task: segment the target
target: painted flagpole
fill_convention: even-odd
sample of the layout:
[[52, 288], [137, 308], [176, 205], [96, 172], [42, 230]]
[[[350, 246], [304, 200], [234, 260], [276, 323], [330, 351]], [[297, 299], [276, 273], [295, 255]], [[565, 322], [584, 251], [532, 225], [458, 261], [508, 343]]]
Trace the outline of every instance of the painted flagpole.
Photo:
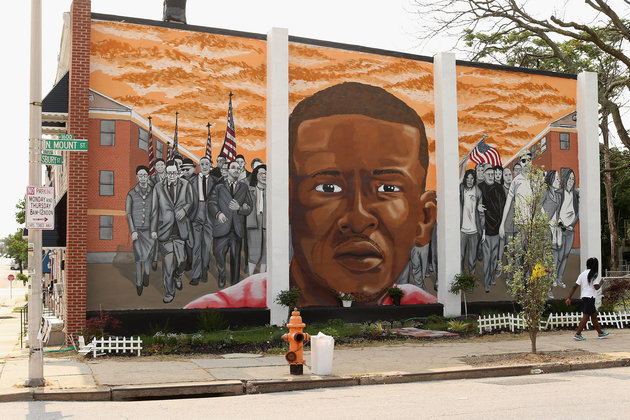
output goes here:
[[237, 153], [235, 134], [235, 127], [233, 118], [233, 114], [232, 99], [233, 93], [230, 91], [229, 98], [228, 118], [225, 137], [223, 145], [219, 156], [224, 156], [228, 162], [234, 161], [236, 157]]
[[208, 135], [207, 133], [207, 140], [205, 156], [206, 157], [210, 160], [211, 169], [213, 166], [212, 159], [211, 140], [211, 136], [210, 127], [212, 126], [209, 121], [207, 124]]
[[176, 118], [174, 135], [173, 140], [173, 146], [170, 152], [169, 159], [170, 160], [174, 159], [178, 152], [178, 110], [176, 113]]
[[156, 166], [156, 159], [154, 149], [154, 145], [152, 135], [152, 127], [151, 116], [148, 117], [149, 122], [148, 143], [149, 166], [149, 176], [156, 174], [155, 164]]

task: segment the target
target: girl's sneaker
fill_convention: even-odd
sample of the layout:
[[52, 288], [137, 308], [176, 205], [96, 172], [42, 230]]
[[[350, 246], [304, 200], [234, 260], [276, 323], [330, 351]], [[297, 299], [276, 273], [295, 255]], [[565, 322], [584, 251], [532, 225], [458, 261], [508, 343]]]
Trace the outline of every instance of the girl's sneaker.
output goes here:
[[577, 334], [573, 336], [573, 339], [577, 341], [584, 341], [587, 339], [585, 338], [580, 334]]
[[598, 338], [602, 339], [607, 337], [611, 334], [609, 332], [603, 331], [602, 333], [598, 335]]

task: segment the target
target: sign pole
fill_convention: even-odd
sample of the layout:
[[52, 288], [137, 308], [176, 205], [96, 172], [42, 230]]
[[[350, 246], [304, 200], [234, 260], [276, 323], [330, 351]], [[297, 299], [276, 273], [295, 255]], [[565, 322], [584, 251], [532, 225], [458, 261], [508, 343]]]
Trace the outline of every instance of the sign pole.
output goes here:
[[[31, 0], [31, 38], [30, 61], [29, 140], [29, 186], [41, 186], [41, 97], [41, 72], [42, 64], [41, 43], [42, 37], [41, 0]], [[28, 337], [29, 357], [28, 378], [25, 385], [29, 387], [38, 387], [44, 385], [42, 344], [39, 335], [40, 322], [42, 315], [42, 237], [40, 229], [29, 229], [28, 243], [33, 243], [33, 252], [29, 253], [28, 262], [29, 271], [31, 275], [31, 284], [29, 289], [28, 312]]]

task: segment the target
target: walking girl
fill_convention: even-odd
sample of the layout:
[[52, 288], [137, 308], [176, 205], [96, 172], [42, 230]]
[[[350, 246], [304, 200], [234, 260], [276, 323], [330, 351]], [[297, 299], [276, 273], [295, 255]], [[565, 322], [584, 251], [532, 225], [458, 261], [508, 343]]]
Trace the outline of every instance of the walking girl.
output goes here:
[[583, 310], [583, 315], [576, 332], [573, 338], [578, 341], [586, 340], [581, 334], [590, 316], [592, 324], [598, 333], [598, 338], [604, 338], [610, 335], [608, 332], [602, 331], [598, 321], [597, 312], [595, 306], [595, 297], [596, 291], [600, 289], [602, 285], [602, 280], [598, 278], [598, 259], [593, 257], [588, 259], [586, 264], [587, 270], [583, 271], [578, 277], [574, 286], [573, 286], [565, 303], [568, 307], [571, 302], [571, 298], [579, 285], [581, 288], [581, 295]]

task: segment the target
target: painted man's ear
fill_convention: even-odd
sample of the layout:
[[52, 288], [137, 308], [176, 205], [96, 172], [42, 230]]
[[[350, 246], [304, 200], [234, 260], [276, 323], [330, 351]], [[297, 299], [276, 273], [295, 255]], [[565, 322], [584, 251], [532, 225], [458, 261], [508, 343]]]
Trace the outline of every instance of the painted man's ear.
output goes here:
[[431, 233], [437, 217], [436, 192], [431, 190], [425, 192], [420, 196], [421, 215], [418, 223], [415, 241], [416, 246], [423, 246], [429, 243], [431, 239]]

